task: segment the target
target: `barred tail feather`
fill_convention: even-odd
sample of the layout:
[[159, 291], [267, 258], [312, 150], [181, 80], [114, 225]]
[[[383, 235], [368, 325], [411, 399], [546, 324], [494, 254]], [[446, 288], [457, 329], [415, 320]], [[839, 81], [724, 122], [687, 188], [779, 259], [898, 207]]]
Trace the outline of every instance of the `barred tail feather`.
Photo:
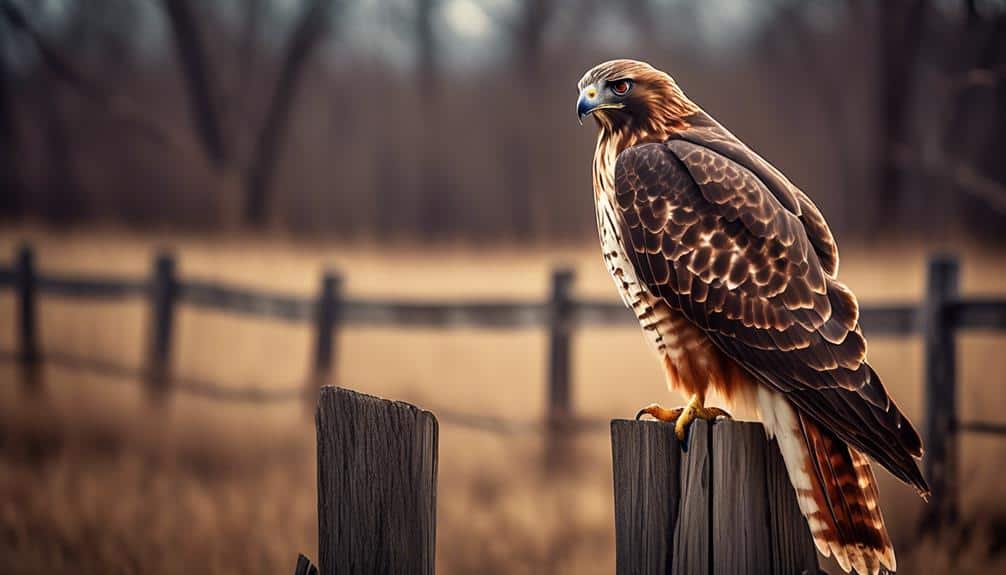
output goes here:
[[769, 435], [777, 440], [802, 513], [807, 521], [817, 548], [825, 557], [833, 556], [845, 572], [853, 569], [861, 575], [877, 575], [883, 567], [890, 571], [896, 571], [896, 560], [880, 509], [876, 481], [866, 456], [837, 439], [833, 434], [796, 410], [783, 395], [765, 388], [758, 388], [758, 402], [764, 424]]

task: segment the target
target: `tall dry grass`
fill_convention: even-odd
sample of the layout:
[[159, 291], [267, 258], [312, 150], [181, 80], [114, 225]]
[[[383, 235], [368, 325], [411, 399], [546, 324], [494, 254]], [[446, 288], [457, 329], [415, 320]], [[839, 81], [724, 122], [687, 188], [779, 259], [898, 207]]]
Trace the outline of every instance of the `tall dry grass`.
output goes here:
[[[11, 573], [82, 573], [279, 572], [291, 569], [297, 552], [315, 553], [313, 425], [300, 404], [253, 407], [177, 396], [161, 411], [150, 411], [136, 382], [48, 366], [45, 371], [46, 396], [35, 400], [23, 397], [13, 365], [0, 366], [0, 553]], [[345, 273], [349, 294], [461, 299], [479, 296], [545, 297], [550, 266], [561, 261], [577, 269], [579, 294], [615, 298], [593, 246], [537, 251], [507, 249], [334, 247], [241, 239], [160, 238], [96, 233], [56, 235], [33, 229], [0, 235], [0, 254], [12, 253], [16, 242], [27, 237], [37, 245], [43, 270], [146, 275], [155, 248], [169, 242], [179, 256], [182, 274], [305, 294], [314, 293], [322, 267], [335, 266]], [[608, 573], [614, 569], [609, 445], [605, 433], [583, 435], [576, 443], [577, 469], [563, 482], [539, 474], [540, 439], [533, 435], [493, 435], [443, 424], [441, 428], [438, 560], [440, 573]], [[535, 420], [544, 408], [545, 336], [541, 331], [449, 331], [354, 328], [340, 335], [338, 381], [363, 391], [451, 409], [523, 420]], [[1005, 504], [999, 486], [1006, 467], [1006, 441], [965, 436], [962, 469], [965, 528], [940, 541], [918, 540], [915, 527], [922, 505], [911, 491], [880, 471], [882, 498], [903, 573], [991, 572], [1003, 566]], [[309, 328], [182, 308], [177, 326], [173, 367], [176, 373], [236, 386], [298, 386], [308, 371], [311, 337]], [[580, 412], [598, 418], [625, 417], [649, 401], [678, 402], [663, 387], [660, 371], [636, 329], [584, 329], [574, 340], [575, 405]], [[86, 304], [46, 296], [40, 305], [43, 348], [140, 367], [146, 310], [144, 303]], [[886, 300], [918, 300], [922, 294], [926, 247], [845, 249], [842, 276], [866, 304]], [[1006, 403], [1002, 335], [978, 333], [961, 336], [961, 402], [964, 418], [996, 420]], [[919, 340], [871, 337], [870, 359], [904, 409], [920, 423], [922, 358]], [[1006, 257], [964, 245], [963, 291], [1006, 294]], [[0, 349], [13, 350], [13, 299], [0, 295]]]

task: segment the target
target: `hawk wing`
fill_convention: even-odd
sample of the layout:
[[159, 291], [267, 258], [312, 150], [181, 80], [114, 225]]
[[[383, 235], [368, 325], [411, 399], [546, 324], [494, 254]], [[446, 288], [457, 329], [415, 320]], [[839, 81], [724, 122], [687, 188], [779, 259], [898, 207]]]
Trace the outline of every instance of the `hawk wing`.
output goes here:
[[642, 283], [704, 331], [723, 353], [738, 363], [761, 384], [779, 392], [801, 412], [845, 442], [874, 458], [897, 476], [923, 492], [929, 491], [914, 458], [922, 455], [920, 437], [889, 396], [880, 379], [865, 361], [866, 343], [858, 324], [858, 305], [853, 293], [835, 278], [838, 262], [837, 249], [823, 218], [805, 195], [724, 129], [711, 126], [703, 132], [695, 130], [661, 144], [638, 145], [619, 153], [615, 168], [616, 208], [620, 220], [621, 240]]

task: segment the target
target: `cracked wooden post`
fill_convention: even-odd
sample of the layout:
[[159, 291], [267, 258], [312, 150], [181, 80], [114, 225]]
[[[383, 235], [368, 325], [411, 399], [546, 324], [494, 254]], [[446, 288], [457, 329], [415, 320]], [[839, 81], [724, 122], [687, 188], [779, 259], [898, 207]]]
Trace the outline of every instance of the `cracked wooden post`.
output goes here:
[[715, 573], [788, 575], [819, 572], [816, 550], [806, 523], [798, 508], [795, 495], [775, 440], [768, 440], [760, 423], [719, 421], [713, 425], [698, 419], [692, 425], [685, 452], [674, 434], [673, 424], [647, 421], [615, 420], [611, 424], [613, 459], [616, 533], [616, 568], [618, 575], [661, 573], [707, 575]]
[[319, 570], [321, 575], [366, 575], [373, 574], [432, 575], [434, 571], [435, 549], [438, 424], [432, 413], [403, 402], [391, 401], [330, 386], [321, 389], [316, 417], [318, 461]]

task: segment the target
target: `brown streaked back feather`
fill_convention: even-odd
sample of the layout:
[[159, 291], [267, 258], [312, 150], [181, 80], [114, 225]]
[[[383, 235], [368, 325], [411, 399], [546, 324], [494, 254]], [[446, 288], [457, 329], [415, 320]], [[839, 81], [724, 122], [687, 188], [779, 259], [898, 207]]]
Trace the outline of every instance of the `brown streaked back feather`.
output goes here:
[[677, 134], [676, 137], [707, 148], [716, 152], [753, 172], [787, 210], [797, 215], [804, 227], [808, 238], [816, 253], [825, 273], [833, 277], [837, 277], [839, 258], [837, 244], [827, 223], [819, 210], [805, 193], [789, 181], [782, 173], [747, 146], [703, 111], [699, 111], [688, 118], [688, 129]]

